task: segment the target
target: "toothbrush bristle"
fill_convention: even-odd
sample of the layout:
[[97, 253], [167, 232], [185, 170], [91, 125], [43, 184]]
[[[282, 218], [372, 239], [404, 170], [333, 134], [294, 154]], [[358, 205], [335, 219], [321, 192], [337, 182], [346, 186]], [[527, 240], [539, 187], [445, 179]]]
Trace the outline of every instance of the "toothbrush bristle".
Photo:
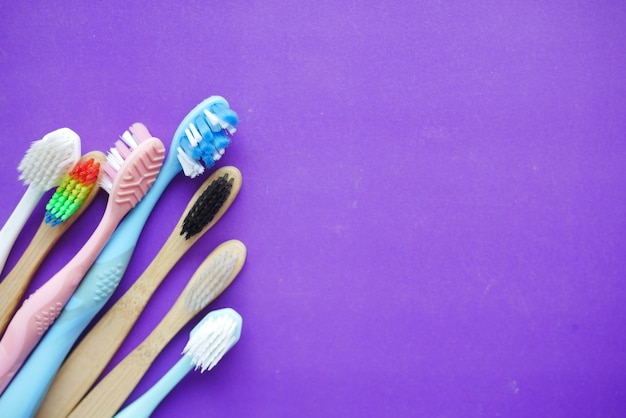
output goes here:
[[240, 254], [231, 250], [223, 252], [198, 273], [198, 275], [186, 295], [185, 302], [186, 308], [191, 312], [199, 311], [208, 305], [224, 287], [224, 284], [231, 278]]
[[182, 224], [180, 235], [185, 235], [185, 239], [188, 239], [200, 232], [205, 226], [211, 222], [229, 196], [234, 182], [234, 178], [229, 179], [228, 173], [214, 180], [199, 197], [189, 211]]
[[205, 169], [213, 166], [215, 162], [219, 160], [224, 153], [226, 148], [230, 143], [230, 135], [235, 133], [238, 122], [237, 114], [231, 109], [226, 101], [222, 98], [217, 96], [207, 99], [208, 104], [202, 105], [191, 112], [177, 131], [179, 145], [176, 151], [180, 163], [186, 176], [194, 178], [203, 173]]
[[114, 179], [116, 178], [117, 174], [124, 162], [144, 139], [134, 136], [130, 129], [124, 132], [109, 151], [107, 154], [107, 158], [103, 168], [103, 174], [100, 179], [100, 187], [110, 194], [113, 186]]
[[93, 188], [98, 179], [100, 171], [100, 163], [91, 158], [84, 162], [75, 166], [72, 170], [64, 179], [54, 193], [46, 206], [45, 221], [53, 227], [65, 221], [77, 211], [80, 207]]
[[64, 176], [76, 163], [80, 156], [80, 138], [76, 133], [67, 128], [63, 128], [47, 134], [40, 140], [32, 142], [27, 152], [17, 168], [20, 173], [19, 179], [28, 185], [33, 185], [38, 187], [43, 190], [47, 190], [57, 186]]
[[[193, 330], [188, 342], [182, 353], [190, 358], [196, 369], [200, 368], [202, 372], [212, 369], [221, 359], [230, 348], [238, 341], [241, 327], [241, 317], [235, 312], [229, 309], [210, 312], [201, 323]], [[222, 311], [228, 311], [223, 314]]]

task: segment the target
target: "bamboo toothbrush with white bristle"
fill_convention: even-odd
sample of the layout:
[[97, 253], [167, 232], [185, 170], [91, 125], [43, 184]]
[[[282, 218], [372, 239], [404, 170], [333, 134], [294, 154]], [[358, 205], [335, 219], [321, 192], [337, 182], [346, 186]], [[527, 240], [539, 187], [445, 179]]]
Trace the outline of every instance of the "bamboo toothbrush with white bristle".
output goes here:
[[61, 237], [80, 216], [91, 203], [100, 189], [98, 183], [102, 167], [106, 160], [105, 154], [99, 151], [93, 151], [84, 155], [65, 177], [57, 188], [46, 206], [46, 214], [32, 240], [16, 264], [0, 284], [0, 335], [3, 333], [15, 310], [37, 270], [46, 256]]
[[114, 418], [149, 418], [161, 402], [182, 379], [191, 371], [199, 369], [202, 373], [213, 368], [221, 359], [239, 340], [242, 327], [242, 318], [237, 312], [230, 308], [225, 308], [208, 313], [191, 331], [188, 342], [183, 350], [183, 357], [147, 391], [138, 398], [115, 415]]
[[[66, 416], [84, 395], [102, 372], [121, 344], [120, 338], [111, 338], [111, 335], [127, 335], [152, 295], [170, 271], [196, 242], [222, 218], [237, 196], [242, 184], [241, 172], [235, 167], [227, 166], [215, 171], [200, 187], [190, 201], [174, 229], [161, 249], [141, 275], [82, 339], [67, 357], [56, 374], [43, 398], [40, 402], [38, 417]], [[41, 373], [48, 374], [50, 365], [50, 350], [41, 350], [37, 355], [41, 360], [28, 369], [30, 374], [41, 380]], [[81, 299], [99, 298], [101, 294], [107, 294], [109, 286], [104, 284], [94, 285], [92, 290], [81, 287], [82, 292]], [[47, 364], [46, 369], [42, 369], [41, 364]], [[68, 324], [72, 326], [71, 315]]]
[[[119, 409], [161, 351], [181, 329], [191, 321], [195, 316], [228, 287], [240, 271], [245, 261], [246, 251], [244, 244], [237, 240], [231, 240], [220, 245], [210, 254], [196, 271], [172, 307], [150, 334], [88, 393], [72, 412], [69, 417], [109, 417]], [[119, 333], [113, 333], [108, 337], [121, 343], [125, 336]]]
[[20, 177], [28, 187], [21, 199], [0, 231], [0, 272], [2, 271], [11, 250], [21, 230], [46, 191], [58, 185], [65, 174], [69, 172], [79, 159], [81, 152], [81, 145], [80, 138], [75, 132], [68, 128], [61, 128], [45, 135], [42, 139], [32, 142], [30, 147], [18, 166]]

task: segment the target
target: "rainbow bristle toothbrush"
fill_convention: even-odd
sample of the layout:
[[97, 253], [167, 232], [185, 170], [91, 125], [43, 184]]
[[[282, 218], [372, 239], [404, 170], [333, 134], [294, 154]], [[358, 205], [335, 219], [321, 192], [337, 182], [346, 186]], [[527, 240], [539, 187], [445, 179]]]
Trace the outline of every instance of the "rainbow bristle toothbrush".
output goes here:
[[[226, 212], [238, 194], [242, 184], [241, 174], [236, 167], [226, 166], [217, 170], [202, 184], [189, 202], [179, 221], [158, 253], [142, 274], [82, 339], [74, 348], [61, 367], [57, 357], [57, 347], [66, 343], [62, 333], [58, 335], [54, 345], [48, 345], [48, 349], [40, 351], [41, 345], [35, 351], [27, 363], [29, 367], [29, 375], [39, 380], [52, 379], [58, 369], [58, 373], [52, 383], [39, 409], [40, 416], [66, 416], [89, 389], [114, 355], [122, 341], [120, 338], [110, 338], [113, 332], [117, 335], [126, 335], [130, 330], [153, 294], [172, 268], [180, 261], [183, 256]], [[98, 286], [84, 293], [84, 297], [93, 299], [99, 295], [93, 296], [98, 289], [105, 289], [100, 293], [106, 293], [107, 286]], [[51, 359], [55, 362], [56, 366], [51, 377]], [[31, 387], [30, 394], [40, 391]], [[66, 312], [74, 308], [68, 305]], [[72, 322], [68, 320], [68, 328], [72, 326]], [[38, 361], [32, 360], [35, 354]]]
[[[71, 413], [72, 417], [111, 416], [119, 409], [141, 379], [159, 354], [176, 335], [205, 307], [231, 283], [240, 271], [245, 261], [246, 249], [241, 241], [231, 240], [220, 245], [210, 254], [196, 271], [172, 307], [148, 336], [90, 391]], [[119, 341], [123, 340], [126, 334], [115, 332], [108, 337]], [[211, 367], [215, 362], [208, 362], [207, 367]], [[213, 319], [222, 315], [214, 314]], [[216, 344], [215, 349], [223, 345]]]
[[242, 327], [242, 317], [230, 307], [208, 313], [191, 331], [188, 342], [183, 350], [183, 357], [147, 391], [134, 401], [114, 416], [114, 418], [148, 418], [161, 402], [190, 371], [200, 369], [202, 373], [207, 370], [211, 370], [221, 359], [239, 340]]
[[0, 284], [0, 335], [3, 333], [16, 308], [39, 266], [55, 244], [91, 203], [99, 190], [98, 181], [102, 167], [106, 160], [105, 154], [99, 151], [93, 151], [84, 155], [69, 173], [64, 178], [53, 194], [46, 207], [46, 213], [35, 235], [21, 257], [13, 268]]
[[9, 324], [4, 335], [0, 341], [0, 392], [4, 390], [21, 365], [59, 314], [91, 265], [121, 220], [142, 198], [155, 180], [161, 166], [165, 150], [161, 141], [156, 138], [148, 138], [138, 144], [132, 136], [133, 126], [122, 137], [128, 144], [118, 141], [108, 154], [100, 184], [110, 195], [102, 219], [88, 240], [77, 254], [56, 274], [30, 296], [18, 310]]
[[[31, 356], [46, 358], [49, 365], [43, 373], [37, 374], [47, 383], [44, 387], [48, 386], [73, 345], [92, 320], [105, 305], [118, 285], [127, 268], [145, 224], [161, 196], [175, 177], [182, 172], [189, 177], [195, 177], [204, 171], [204, 167], [209, 168], [223, 155], [238, 122], [236, 113], [230, 109], [228, 102], [220, 96], [211, 96], [203, 101], [190, 111], [177, 128], [172, 140], [167, 157], [155, 182], [150, 190], [133, 211], [124, 219], [94, 263], [64, 310]], [[64, 401], [52, 404], [45, 400], [40, 408], [50, 416], [62, 416]], [[30, 360], [23, 365], [23, 370], [30, 368]], [[39, 370], [41, 362], [34, 360], [35, 367]], [[32, 396], [42, 398], [45, 393]], [[94, 297], [94, 289], [98, 289], [98, 294]]]
[[45, 192], [58, 185], [63, 176], [73, 167], [80, 158], [81, 148], [80, 138], [75, 132], [68, 128], [61, 128], [45, 135], [42, 139], [32, 142], [30, 147], [18, 166], [19, 177], [28, 187], [18, 204], [0, 231], [0, 273], [3, 268], [14, 244], [21, 230]]

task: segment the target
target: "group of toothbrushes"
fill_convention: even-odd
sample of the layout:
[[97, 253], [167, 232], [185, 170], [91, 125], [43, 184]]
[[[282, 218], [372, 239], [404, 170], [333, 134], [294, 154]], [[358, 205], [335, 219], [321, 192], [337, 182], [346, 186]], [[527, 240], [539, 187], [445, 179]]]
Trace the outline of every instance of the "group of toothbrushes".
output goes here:
[[[80, 136], [68, 128], [59, 129], [32, 143], [18, 168], [28, 189], [0, 231], [0, 273], [20, 232], [46, 191], [56, 188], [46, 207], [44, 218], [31, 242], [13, 268], [0, 283], [0, 417], [148, 417], [174, 386], [192, 369], [210, 370], [239, 339], [242, 325], [241, 316], [230, 307], [211, 311], [195, 325], [183, 350], [183, 357], [149, 390], [120, 411], [122, 406], [157, 356], [175, 335], [226, 289], [242, 269], [246, 256], [246, 245], [235, 239], [224, 242], [212, 251], [199, 266], [174, 304], [147, 338], [94, 386], [160, 284], [180, 259], [226, 212], [238, 194], [242, 182], [239, 170], [231, 165], [217, 169], [203, 183], [191, 199], [176, 226], [154, 259], [130, 287], [81, 339], [83, 332], [108, 301], [125, 273], [144, 226], [162, 194], [175, 176], [181, 172], [190, 179], [201, 175], [222, 156], [238, 123], [238, 117], [223, 97], [211, 96], [195, 107], [180, 124], [174, 135], [167, 158], [165, 146], [140, 123], [132, 124], [108, 152], [94, 151], [81, 156]], [[100, 188], [108, 193], [108, 201], [100, 222], [88, 240], [69, 262], [18, 306], [43, 259], [70, 226], [87, 208]]]

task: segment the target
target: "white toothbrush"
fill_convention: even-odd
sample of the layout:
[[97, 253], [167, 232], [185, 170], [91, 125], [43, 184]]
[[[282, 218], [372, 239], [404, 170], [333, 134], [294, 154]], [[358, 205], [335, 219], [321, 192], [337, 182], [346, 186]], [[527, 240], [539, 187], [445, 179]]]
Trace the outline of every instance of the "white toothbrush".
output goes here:
[[68, 128], [62, 128], [46, 134], [42, 139], [33, 142], [18, 166], [20, 177], [28, 187], [21, 199], [0, 231], [0, 272], [2, 271], [11, 250], [21, 230], [46, 191], [55, 187], [79, 160], [81, 152], [80, 138], [75, 132]]
[[118, 413], [114, 418], [146, 418], [150, 416], [161, 402], [182, 379], [192, 370], [200, 369], [202, 373], [213, 368], [230, 348], [236, 344], [240, 337], [242, 325], [242, 318], [237, 312], [229, 308], [210, 312], [202, 321], [192, 329], [189, 340], [183, 351], [183, 357], [156, 383], [146, 392]]

